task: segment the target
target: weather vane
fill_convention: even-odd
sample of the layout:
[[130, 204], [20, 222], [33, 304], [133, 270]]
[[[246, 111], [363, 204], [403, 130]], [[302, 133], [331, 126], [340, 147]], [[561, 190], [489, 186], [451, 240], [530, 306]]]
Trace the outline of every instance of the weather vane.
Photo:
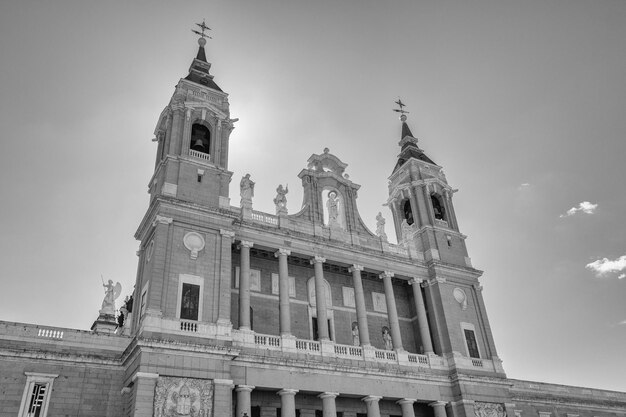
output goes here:
[[403, 115], [410, 112], [406, 111], [403, 109], [406, 105], [403, 103], [402, 102], [400, 98], [395, 102], [399, 107], [399, 109], [391, 109], [394, 111], [400, 113]]
[[212, 29], [205, 25], [205, 21], [203, 18], [203, 22], [200, 24], [196, 24], [201, 30], [201, 32], [193, 29], [191, 31], [196, 34], [200, 36], [202, 38], [207, 38], [212, 39], [212, 37], [207, 34], [204, 33], [206, 29], [207, 30], [209, 31]]

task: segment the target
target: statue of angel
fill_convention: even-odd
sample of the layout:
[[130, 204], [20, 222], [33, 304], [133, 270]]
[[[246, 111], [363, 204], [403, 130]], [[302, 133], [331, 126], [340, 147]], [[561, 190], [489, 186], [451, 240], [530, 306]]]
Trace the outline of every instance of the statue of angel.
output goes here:
[[121, 284], [118, 282], [114, 285], [112, 280], [109, 279], [107, 284], [102, 283], [105, 290], [105, 295], [102, 304], [101, 312], [104, 313], [114, 315], [115, 313], [115, 300], [120, 296], [121, 292]]

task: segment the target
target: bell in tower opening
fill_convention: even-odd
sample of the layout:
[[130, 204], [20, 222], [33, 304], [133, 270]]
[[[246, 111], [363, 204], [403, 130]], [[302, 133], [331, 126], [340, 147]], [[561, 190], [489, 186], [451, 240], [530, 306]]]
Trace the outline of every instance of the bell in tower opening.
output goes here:
[[439, 196], [435, 194], [432, 194], [431, 197], [432, 204], [434, 213], [435, 219], [440, 220], [445, 220], [445, 212]]
[[406, 200], [403, 205], [403, 211], [404, 217], [409, 225], [413, 225], [414, 221], [411, 205], [409, 200]]
[[192, 124], [191, 142], [190, 140], [192, 150], [208, 154], [210, 153], [210, 130], [205, 126], [201, 124]]

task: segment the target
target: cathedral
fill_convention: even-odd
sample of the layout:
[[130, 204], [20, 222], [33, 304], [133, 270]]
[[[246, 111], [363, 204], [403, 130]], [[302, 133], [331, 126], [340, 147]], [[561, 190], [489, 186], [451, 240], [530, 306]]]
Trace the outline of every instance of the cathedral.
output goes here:
[[626, 393], [510, 379], [506, 375], [496, 349], [479, 280], [482, 272], [473, 268], [455, 212], [453, 189], [440, 166], [425, 153], [412, 133], [401, 100], [397, 159], [388, 161], [390, 172], [387, 204], [393, 216], [387, 221], [379, 214], [375, 232], [368, 229], [359, 215], [357, 199], [360, 186], [345, 173], [347, 164], [327, 149], [315, 150], [298, 174], [303, 191], [302, 209], [294, 214], [287, 211], [288, 188], [278, 185], [273, 214], [254, 210], [254, 178], [248, 174], [234, 182], [229, 168], [229, 137], [237, 121], [229, 113], [229, 98], [211, 74], [201, 34], [197, 55], [156, 122], [154, 173], [149, 183], [149, 206], [134, 235], [140, 243], [135, 291], [116, 314], [115, 301], [121, 289], [109, 280], [101, 310], [90, 331], [0, 321], [0, 417], [92, 416], [149, 417], [183, 416], [216, 417], [626, 417]]

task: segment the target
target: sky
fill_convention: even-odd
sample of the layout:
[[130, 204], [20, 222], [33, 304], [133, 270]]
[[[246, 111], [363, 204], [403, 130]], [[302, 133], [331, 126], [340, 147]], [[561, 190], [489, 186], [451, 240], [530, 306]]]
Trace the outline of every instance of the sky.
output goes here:
[[626, 277], [626, 195], [624, 191], [626, 143], [626, 1], [533, 0], [519, 1], [496, 0], [298, 1], [59, 1], [4, 0], [0, 2], [0, 266], [0, 320], [89, 330], [103, 299], [102, 278], [121, 282], [123, 296], [132, 293], [137, 265], [135, 232], [148, 206], [147, 187], [155, 164], [154, 128], [179, 79], [185, 76], [198, 47], [191, 29], [204, 18], [212, 31], [206, 50], [217, 84], [229, 94], [231, 118], [240, 118], [230, 138], [231, 199], [238, 205], [238, 180], [248, 172], [256, 183], [254, 209], [272, 213], [276, 185], [289, 184], [288, 209], [293, 214], [301, 207], [302, 193], [297, 176], [311, 154], [328, 149], [345, 163], [351, 180], [361, 185], [357, 202], [364, 222], [374, 231], [379, 210], [387, 220], [387, 234], [393, 239], [390, 213], [386, 207], [387, 181], [399, 152], [400, 122], [392, 109], [399, 96], [407, 106], [409, 126], [428, 156], [444, 168], [449, 184], [458, 189], [452, 202], [474, 266], [482, 271], [483, 293], [499, 355], [508, 377], [626, 391]]

